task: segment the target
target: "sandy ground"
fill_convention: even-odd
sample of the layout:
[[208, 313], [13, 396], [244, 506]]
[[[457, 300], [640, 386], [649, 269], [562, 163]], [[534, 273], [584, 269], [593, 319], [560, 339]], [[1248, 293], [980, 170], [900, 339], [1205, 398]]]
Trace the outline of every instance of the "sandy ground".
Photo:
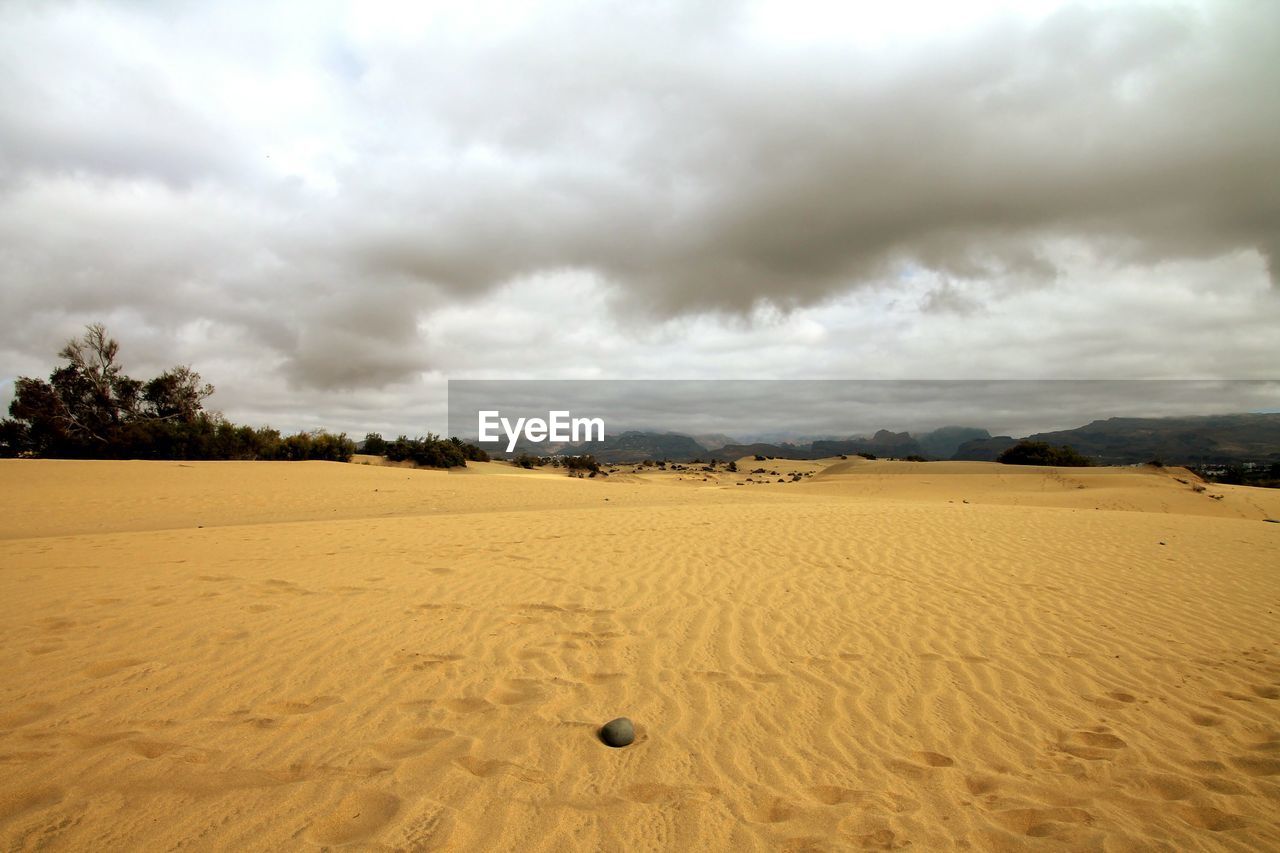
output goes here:
[[[1280, 492], [1199, 485], [1181, 469], [1017, 469], [980, 463], [739, 463], [810, 474], [797, 483], [744, 483], [749, 474], [628, 473], [586, 481], [492, 463], [452, 473], [326, 463], [5, 462], [0, 470], [0, 849], [114, 850], [456, 849], [561, 850], [1280, 850], [1280, 523]], [[593, 737], [598, 724], [625, 713], [639, 725], [638, 743], [612, 751]]]

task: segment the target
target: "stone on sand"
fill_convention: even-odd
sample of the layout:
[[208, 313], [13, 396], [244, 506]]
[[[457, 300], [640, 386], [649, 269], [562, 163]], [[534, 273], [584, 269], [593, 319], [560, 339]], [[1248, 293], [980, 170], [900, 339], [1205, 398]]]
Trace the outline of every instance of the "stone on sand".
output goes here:
[[630, 745], [635, 740], [635, 733], [632, 721], [624, 716], [610, 721], [601, 728], [599, 734], [601, 741], [611, 747], [620, 748]]

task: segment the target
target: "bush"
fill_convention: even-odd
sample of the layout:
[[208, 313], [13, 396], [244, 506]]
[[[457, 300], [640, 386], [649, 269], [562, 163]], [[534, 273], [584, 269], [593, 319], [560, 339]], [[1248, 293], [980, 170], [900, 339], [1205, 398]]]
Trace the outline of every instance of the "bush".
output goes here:
[[593, 455], [586, 455], [564, 457], [563, 465], [571, 471], [589, 471], [593, 476], [600, 471], [600, 465]]
[[144, 383], [127, 376], [118, 361], [119, 346], [101, 324], [92, 324], [81, 338], [70, 340], [58, 355], [67, 363], [52, 372], [48, 381], [18, 376], [9, 410], [13, 417], [0, 423], [0, 454], [82, 458], [297, 460], [314, 459], [349, 462], [356, 445], [344, 434], [335, 435], [322, 431], [300, 433], [282, 440], [277, 430], [234, 425], [218, 414], [203, 411], [203, 402], [215, 392], [192, 368], [181, 364]]
[[513, 465], [527, 469], [532, 469], [535, 467], [539, 467], [545, 464], [545, 460], [539, 457], [526, 453], [522, 453], [511, 460]]
[[368, 433], [363, 444], [362, 452], [366, 454], [373, 455], [382, 456], [386, 454], [387, 443], [379, 433]]
[[864, 459], [873, 461], [878, 458], [876, 454], [869, 452], [858, 452], [856, 455]]
[[1004, 464], [1070, 467], [1087, 467], [1093, 464], [1089, 459], [1079, 454], [1069, 446], [1060, 447], [1037, 441], [1023, 441], [1005, 450], [997, 457], [996, 461]]
[[435, 434], [428, 433], [426, 437], [411, 439], [403, 435], [386, 445], [386, 456], [389, 461], [410, 461], [419, 466], [440, 468], [465, 467], [467, 461], [489, 461], [487, 453], [477, 446], [463, 442], [457, 438], [444, 439]]
[[926, 462], [928, 461], [924, 456], [914, 454], [906, 456], [904, 461], [913, 462]]

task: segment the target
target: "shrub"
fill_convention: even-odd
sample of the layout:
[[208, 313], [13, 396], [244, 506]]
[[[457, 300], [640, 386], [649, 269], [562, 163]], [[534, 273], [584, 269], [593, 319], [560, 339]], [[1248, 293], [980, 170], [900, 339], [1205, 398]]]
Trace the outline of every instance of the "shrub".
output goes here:
[[70, 340], [58, 355], [67, 363], [52, 372], [48, 381], [18, 376], [9, 412], [14, 418], [0, 422], [0, 454], [90, 458], [296, 460], [317, 459], [349, 462], [356, 445], [345, 435], [319, 431], [294, 435], [282, 440], [277, 430], [235, 425], [218, 414], [203, 411], [203, 402], [215, 392], [190, 366], [178, 365], [145, 382], [129, 378], [118, 361], [119, 346], [101, 324], [92, 324], [81, 338]]
[[571, 471], [590, 471], [593, 476], [600, 471], [600, 465], [593, 455], [588, 454], [586, 455], [563, 457], [563, 465]]
[[488, 455], [481, 449], [456, 438], [444, 439], [435, 434], [429, 433], [423, 438], [410, 439], [403, 435], [386, 445], [386, 455], [389, 461], [411, 461], [418, 466], [442, 468], [464, 467], [469, 459], [476, 461], [488, 461]]
[[1019, 443], [1005, 450], [997, 457], [996, 461], [1004, 464], [1058, 466], [1063, 467], [1087, 467], [1093, 465], [1089, 459], [1079, 454], [1069, 446], [1054, 446], [1046, 442], [1030, 441], [1020, 441]]
[[542, 458], [525, 453], [522, 453], [511, 460], [513, 465], [527, 469], [533, 469], [534, 467], [543, 465], [546, 462]]

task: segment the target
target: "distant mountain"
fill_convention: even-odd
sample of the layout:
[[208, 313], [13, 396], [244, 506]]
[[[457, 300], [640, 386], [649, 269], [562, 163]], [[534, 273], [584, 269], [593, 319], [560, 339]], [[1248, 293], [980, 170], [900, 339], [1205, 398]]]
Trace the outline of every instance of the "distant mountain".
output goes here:
[[814, 459], [840, 455], [850, 455], [867, 452], [879, 457], [903, 457], [911, 455], [923, 455], [923, 450], [919, 443], [907, 432], [895, 433], [883, 429], [876, 432], [870, 439], [861, 437], [834, 441], [815, 441], [811, 446], [811, 454]]
[[709, 450], [716, 449], [738, 443], [738, 439], [722, 434], [699, 434], [691, 437], [703, 448]]
[[[1216, 463], [1280, 461], [1280, 413], [1162, 418], [1112, 418], [1094, 421], [1079, 428], [1033, 434], [1026, 439], [1060, 446], [1069, 445], [1079, 453], [1101, 464], [1132, 464], [1159, 459], [1167, 464], [1186, 465]], [[989, 461], [1017, 441], [1007, 435], [988, 439], [968, 441], [960, 446], [952, 458]]]
[[780, 444], [774, 444], [762, 442], [741, 444], [731, 444], [706, 451], [709, 457], [724, 460], [734, 460], [747, 456], [757, 456], [776, 457], [792, 459], [807, 459], [812, 457], [808, 447], [786, 443]]
[[1005, 450], [1017, 444], [1019, 440], [1008, 436], [997, 436], [986, 438], [972, 439], [961, 444], [950, 458], [954, 460], [977, 461], [994, 461]]
[[[811, 459], [862, 453], [899, 458], [917, 454], [936, 459], [991, 461], [1019, 440], [1010, 436], [991, 436], [985, 429], [951, 425], [914, 437], [909, 433], [880, 430], [872, 436], [813, 441], [810, 445], [781, 442], [728, 443], [713, 448], [684, 433], [631, 431], [606, 436], [605, 441], [576, 445], [521, 445], [517, 450], [538, 455], [591, 453], [602, 462], [624, 463], [651, 460], [691, 461], [696, 458], [729, 460], [756, 455], [796, 459]], [[1025, 438], [1060, 446], [1066, 445], [1101, 464], [1132, 464], [1157, 459], [1173, 465], [1280, 461], [1280, 413], [1158, 418], [1113, 418], [1095, 421], [1079, 428], [1033, 434]], [[703, 436], [703, 442], [728, 438], [720, 435]]]
[[1107, 464], [1130, 464], [1158, 458], [1169, 464], [1196, 464], [1237, 461], [1280, 461], [1280, 413], [1161, 418], [1112, 418], [1096, 421], [1076, 429], [1036, 434], [1028, 438], [1057, 445], [1068, 444], [1080, 453]]
[[565, 448], [561, 452], [566, 454], [579, 453], [592, 455], [601, 462], [615, 463], [638, 462], [648, 459], [657, 460], [665, 459], [686, 461], [696, 458], [709, 458], [708, 451], [691, 437], [684, 434], [628, 431], [618, 434], [606, 435], [604, 442], [593, 442]]
[[926, 456], [936, 459], [950, 459], [965, 442], [991, 438], [990, 434], [986, 429], [961, 426], [945, 426], [917, 437], [917, 441]]

